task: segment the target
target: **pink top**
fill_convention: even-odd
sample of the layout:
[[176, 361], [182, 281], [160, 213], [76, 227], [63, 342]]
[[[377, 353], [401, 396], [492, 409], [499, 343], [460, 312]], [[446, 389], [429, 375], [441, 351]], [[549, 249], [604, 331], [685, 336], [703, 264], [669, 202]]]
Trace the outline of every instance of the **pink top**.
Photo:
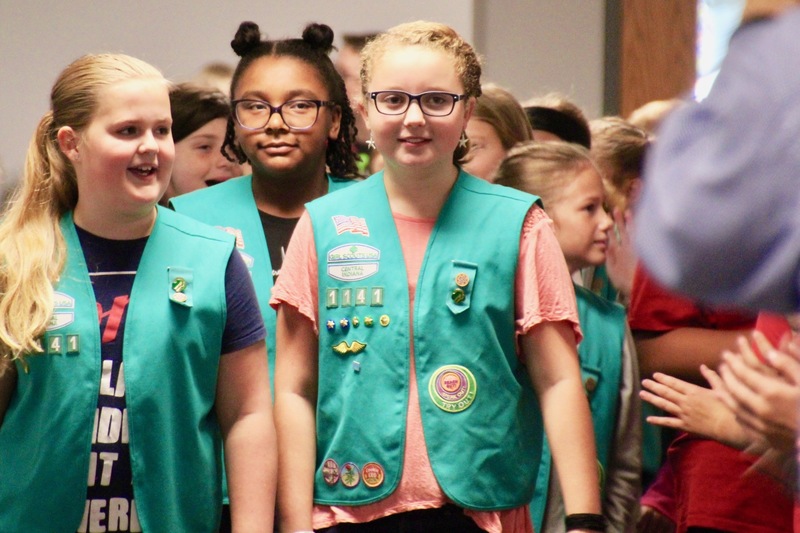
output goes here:
[[[540, 322], [566, 320], [571, 322], [578, 342], [581, 336], [573, 286], [561, 251], [552, 229], [552, 223], [542, 209], [536, 207], [531, 209], [525, 220], [520, 241], [520, 258], [515, 282], [516, 298], [516, 335], [523, 335]], [[409, 397], [406, 427], [406, 442], [403, 473], [397, 489], [388, 497], [372, 504], [357, 506], [314, 506], [313, 527], [319, 529], [342, 523], [363, 523], [397, 513], [420, 509], [437, 508], [449, 502], [437, 482], [430, 464], [422, 427], [415, 370], [413, 336], [412, 330], [411, 339]], [[312, 321], [314, 330], [318, 332], [318, 276], [317, 259], [311, 221], [307, 213], [302, 216], [295, 230], [277, 283], [273, 289], [270, 304], [276, 308], [282, 303], [290, 305]], [[416, 219], [394, 214], [408, 274], [410, 309], [413, 313], [416, 283], [429, 238], [435, 224], [433, 219]], [[464, 510], [481, 528], [490, 532], [534, 532], [527, 505], [515, 509], [491, 512]]]

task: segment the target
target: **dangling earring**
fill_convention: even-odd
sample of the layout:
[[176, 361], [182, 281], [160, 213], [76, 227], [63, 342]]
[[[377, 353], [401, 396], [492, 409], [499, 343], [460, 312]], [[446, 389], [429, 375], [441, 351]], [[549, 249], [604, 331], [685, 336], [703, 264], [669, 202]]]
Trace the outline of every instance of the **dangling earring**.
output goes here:
[[372, 136], [372, 133], [370, 133], [370, 137], [369, 138], [366, 142], [368, 148], [372, 150], [374, 150], [376, 147], [375, 143]]
[[460, 148], [467, 148], [468, 138], [465, 131], [464, 132], [463, 130], [460, 138], [458, 144]]

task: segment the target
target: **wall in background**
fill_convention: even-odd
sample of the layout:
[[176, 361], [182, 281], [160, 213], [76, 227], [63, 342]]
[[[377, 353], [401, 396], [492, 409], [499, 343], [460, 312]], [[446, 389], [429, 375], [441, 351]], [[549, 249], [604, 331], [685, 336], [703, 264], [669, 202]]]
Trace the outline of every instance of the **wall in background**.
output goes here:
[[21, 173], [27, 144], [42, 114], [47, 110], [49, 89], [58, 73], [72, 60], [85, 53], [110, 51], [128, 53], [153, 63], [175, 82], [190, 78], [208, 61], [236, 62], [229, 44], [241, 20], [255, 20], [270, 38], [298, 36], [307, 22], [317, 21], [329, 24], [337, 34], [381, 30], [401, 22], [423, 18], [447, 23], [473, 42], [485, 60], [485, 79], [506, 86], [521, 100], [551, 90], [562, 91], [586, 109], [590, 117], [602, 113], [603, 91], [604, 20], [605, 0], [407, 0], [403, 2], [306, 0], [287, 2], [254, 2], [250, 0], [172, 0], [106, 1], [74, 0], [67, 2], [7, 0], [0, 3], [0, 124], [3, 134], [0, 144], [0, 162], [11, 182]]

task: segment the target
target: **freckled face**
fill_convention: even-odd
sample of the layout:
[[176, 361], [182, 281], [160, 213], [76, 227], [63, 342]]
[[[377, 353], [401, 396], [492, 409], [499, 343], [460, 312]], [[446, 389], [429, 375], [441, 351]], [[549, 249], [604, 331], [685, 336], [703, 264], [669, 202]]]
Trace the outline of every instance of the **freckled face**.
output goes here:
[[[440, 117], [424, 115], [415, 100], [403, 115], [383, 115], [376, 110], [374, 102], [369, 100], [364, 107], [369, 127], [377, 148], [383, 155], [387, 168], [415, 167], [420, 168], [452, 165], [453, 154], [474, 106], [474, 100], [457, 102], [451, 115]], [[441, 91], [462, 95], [464, 87], [455, 70], [452, 57], [441, 51], [417, 45], [411, 45], [389, 50], [376, 60], [367, 91], [399, 90], [414, 94], [430, 91]]]
[[591, 167], [587, 166], [565, 187], [556, 201], [545, 209], [554, 222], [555, 232], [571, 273], [587, 266], [596, 266], [605, 262], [608, 239], [608, 233], [612, 226], [612, 220], [604, 209], [605, 193], [600, 175]]
[[116, 83], [105, 88], [100, 92], [97, 109], [91, 121], [83, 131], [76, 133], [75, 148], [66, 152], [75, 167], [79, 197], [75, 210], [77, 219], [81, 213], [94, 213], [91, 218], [148, 215], [152, 215], [152, 208], [165, 191], [171, 174], [174, 156], [174, 147], [171, 134], [171, 116], [168, 89], [163, 79], [138, 79]]

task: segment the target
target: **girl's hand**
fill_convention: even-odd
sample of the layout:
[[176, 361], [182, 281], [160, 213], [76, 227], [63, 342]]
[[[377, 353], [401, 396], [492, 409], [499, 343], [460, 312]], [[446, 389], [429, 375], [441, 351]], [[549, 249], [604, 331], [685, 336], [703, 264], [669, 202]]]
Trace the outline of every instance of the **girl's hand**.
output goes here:
[[655, 373], [652, 379], [645, 379], [642, 383], [645, 390], [640, 391], [640, 398], [672, 416], [650, 416], [646, 418], [649, 423], [692, 433], [723, 442], [738, 448], [743, 447], [750, 441], [737, 422], [733, 412], [714, 391], [673, 377], [662, 373]]

